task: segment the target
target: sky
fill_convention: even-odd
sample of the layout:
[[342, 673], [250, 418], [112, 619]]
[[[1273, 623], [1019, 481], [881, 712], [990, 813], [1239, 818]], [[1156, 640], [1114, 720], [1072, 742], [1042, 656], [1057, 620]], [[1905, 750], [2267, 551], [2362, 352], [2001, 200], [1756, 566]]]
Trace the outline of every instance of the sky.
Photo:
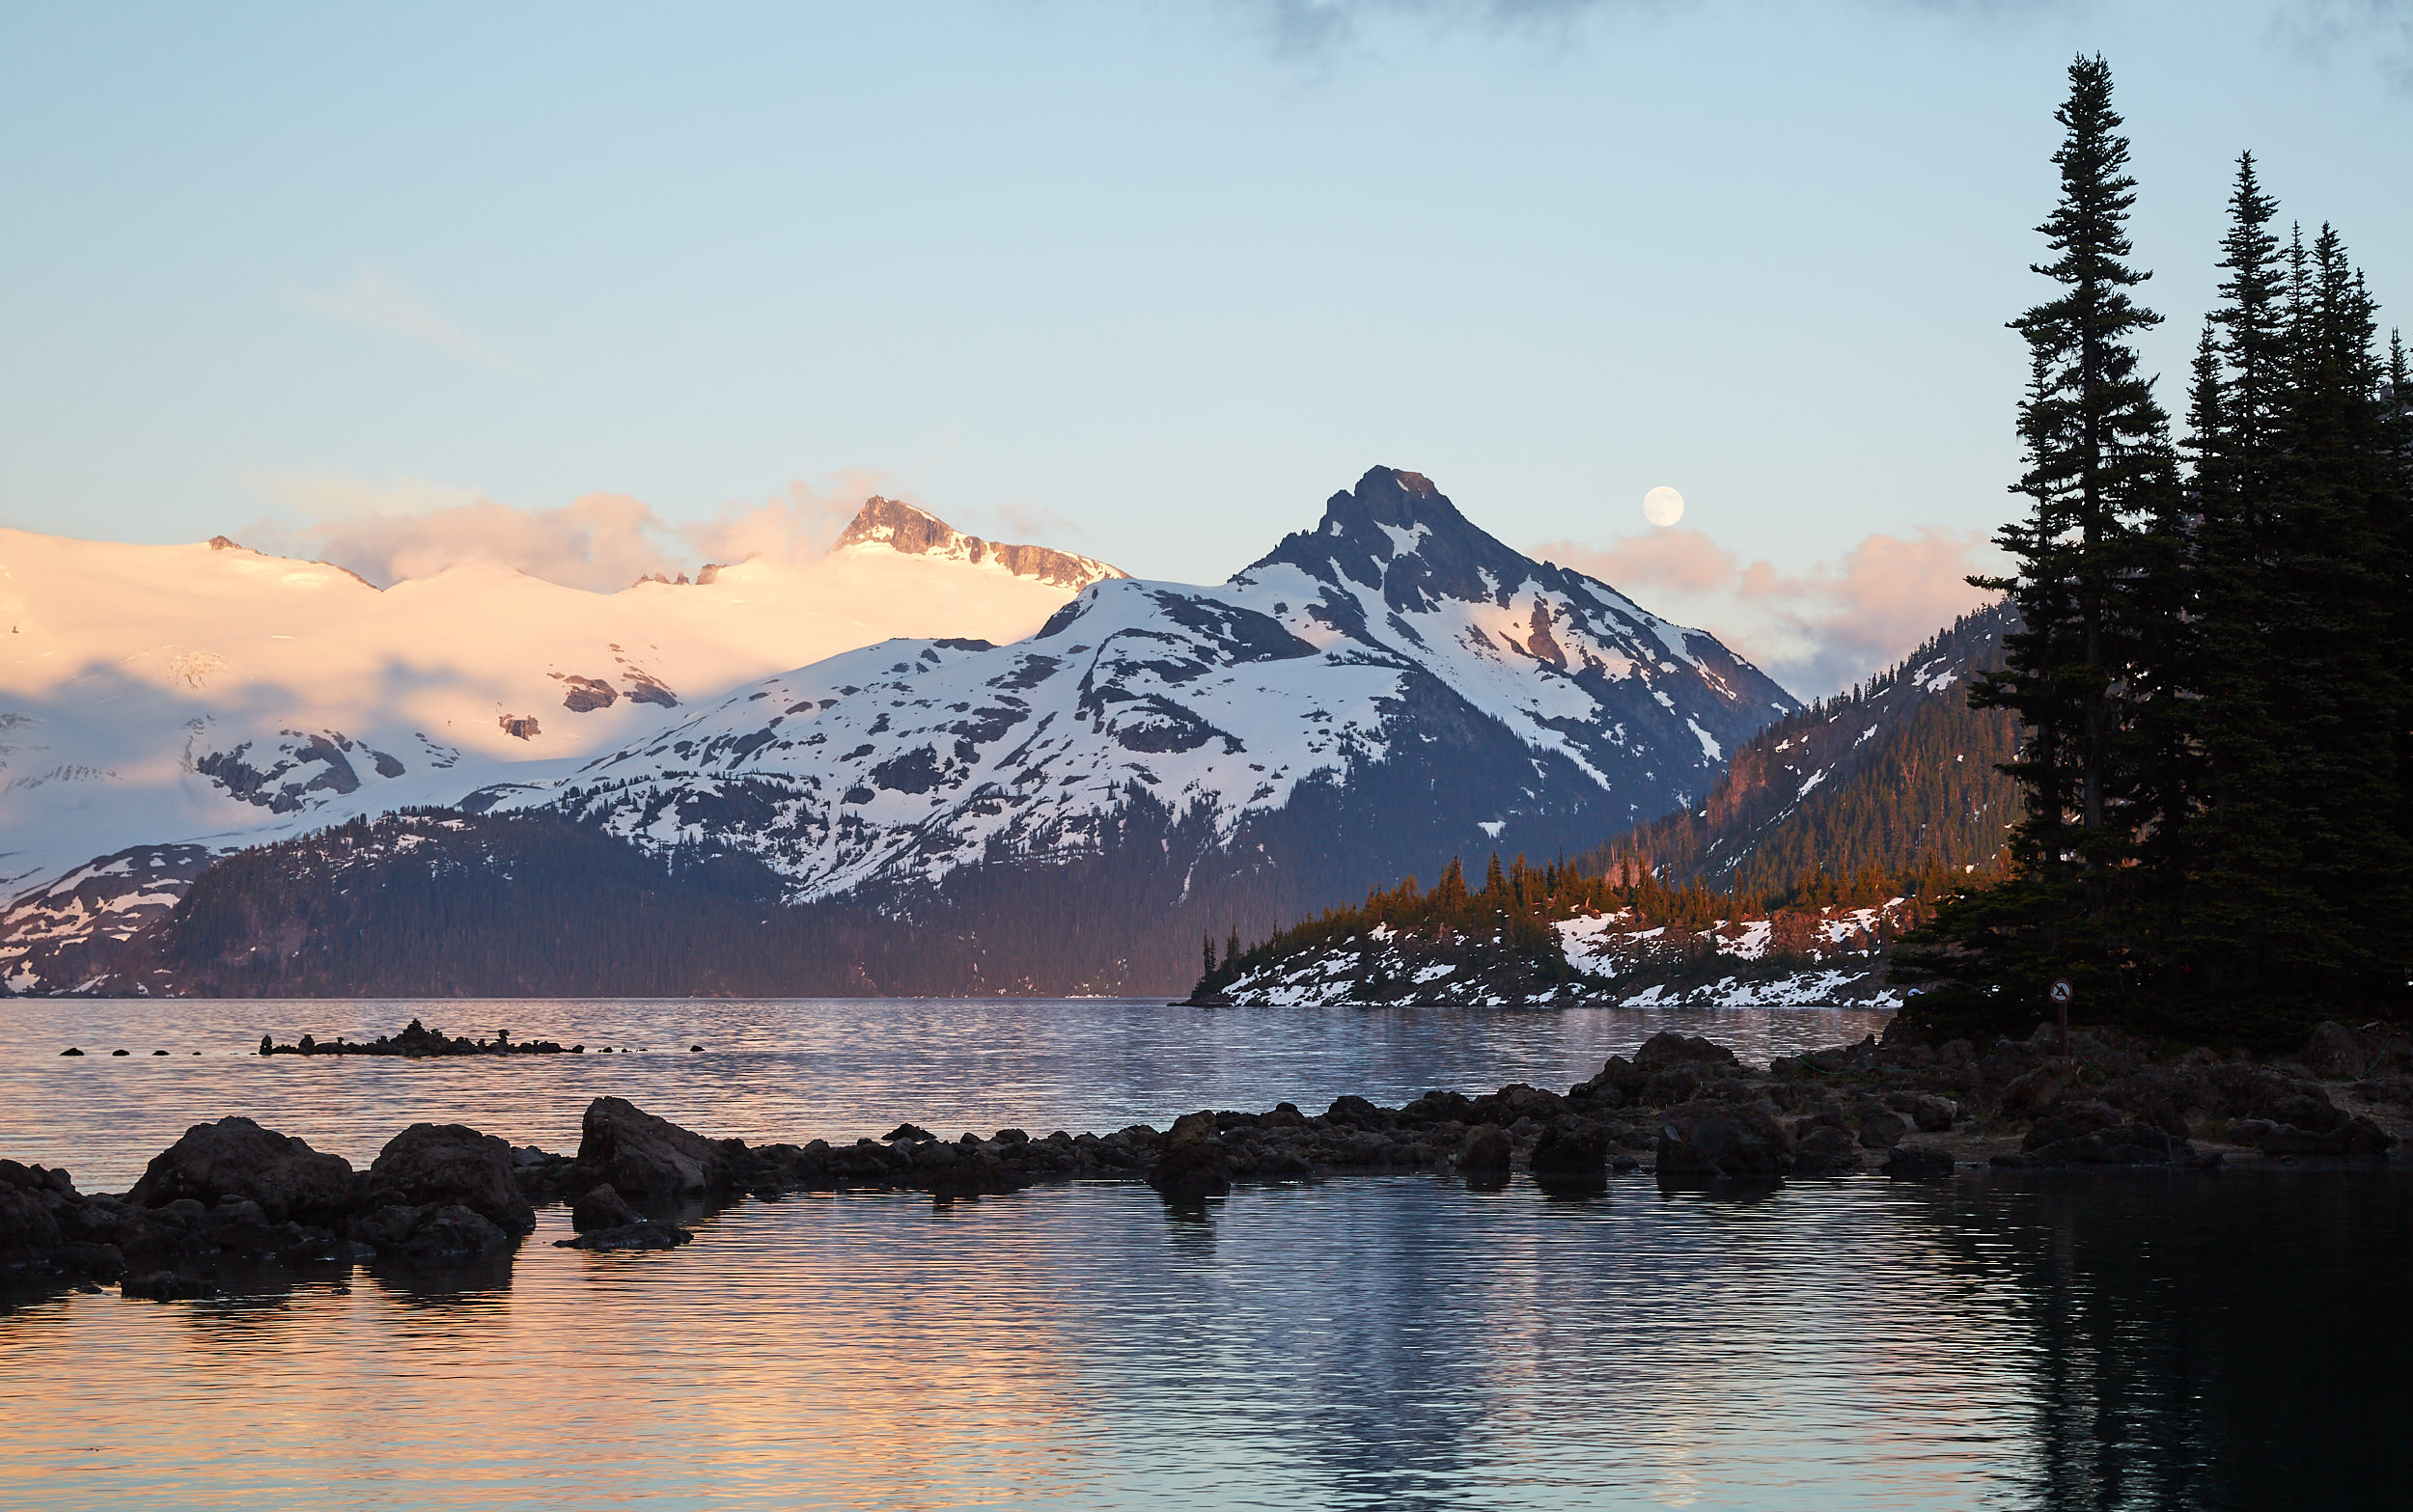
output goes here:
[[[0, 526], [134, 542], [236, 537], [342, 562], [383, 581], [481, 553], [585, 588], [752, 550], [816, 549], [868, 491], [906, 497], [969, 531], [1086, 552], [1146, 577], [1215, 582], [1315, 521], [1324, 498], [1377, 463], [1422, 472], [1507, 543], [1601, 574], [1648, 606], [1724, 634], [1802, 695], [1830, 692], [1893, 658], [1977, 596], [1959, 583], [2011, 512], [2022, 349], [2003, 324], [2033, 301], [2066, 64], [2080, 49], [2110, 58], [2141, 183], [2134, 238], [2165, 324], [2148, 345], [2173, 409], [2204, 309], [2235, 153], [2252, 149], [2286, 215], [2337, 223], [2389, 316], [2413, 311], [2413, 0], [973, 0], [854, 6], [9, 7], [1, 18]], [[1641, 503], [1655, 485], [1681, 491], [1681, 521], [1654, 528]]]

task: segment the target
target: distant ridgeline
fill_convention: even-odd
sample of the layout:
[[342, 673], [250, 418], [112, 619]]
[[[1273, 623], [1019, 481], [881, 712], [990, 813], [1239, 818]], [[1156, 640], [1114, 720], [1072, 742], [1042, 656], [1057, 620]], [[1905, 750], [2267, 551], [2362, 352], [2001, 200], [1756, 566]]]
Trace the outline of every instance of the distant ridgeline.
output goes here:
[[[1947, 878], [1984, 872], [1998, 853], [2012, 796], [1993, 765], [2009, 755], [2009, 716], [1966, 707], [1968, 676], [1996, 659], [2009, 612], [2001, 606], [1967, 617], [1859, 690], [1783, 718], [1744, 743], [1706, 800], [1566, 863], [1498, 863], [1479, 889], [1451, 861], [1428, 893], [1412, 877], [1239, 950], [1241, 921], [1264, 917], [1241, 882], [1271, 888], [1279, 871], [1243, 872], [1202, 896], [1194, 858], [1214, 852], [1211, 831], [1136, 791], [1092, 853], [1043, 867], [957, 868], [922, 898], [790, 900], [791, 885], [756, 855], [728, 843], [650, 850], [573, 811], [410, 811], [238, 853], [200, 870], [178, 906], [128, 918], [127, 939], [104, 952], [82, 941], [75, 965], [83, 990], [227, 996], [869, 995], [1159, 990], [1199, 972], [1201, 931], [1224, 935], [1197, 993], [1210, 1002], [1893, 1002], [1882, 954], [1895, 933], [1919, 921]], [[1270, 817], [1299, 832], [1276, 850], [1305, 856], [1317, 838], [1377, 856], [1381, 847], [1340, 809], [1306, 805]]]
[[1884, 971], [1889, 944], [1955, 886], [1994, 875], [2018, 804], [2015, 785], [1996, 768], [2011, 756], [2016, 725], [2007, 713], [1968, 707], [1970, 677], [2000, 666], [2004, 636], [2018, 624], [2008, 603], [1966, 616], [1859, 689], [1781, 719], [1744, 744], [1706, 799], [1565, 864], [1491, 863], [1481, 890], [1471, 890], [1456, 861], [1428, 893], [1412, 877], [1352, 908], [1329, 910], [1246, 949], [1228, 935], [1220, 959], [1209, 943], [1194, 1001], [1254, 1003], [1848, 1003], [1899, 1004]]

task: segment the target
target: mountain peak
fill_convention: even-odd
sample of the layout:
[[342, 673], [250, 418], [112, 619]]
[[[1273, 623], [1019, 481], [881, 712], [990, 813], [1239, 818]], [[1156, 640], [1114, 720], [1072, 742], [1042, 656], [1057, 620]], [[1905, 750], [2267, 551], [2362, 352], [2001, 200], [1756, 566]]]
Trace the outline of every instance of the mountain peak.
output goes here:
[[1369, 470], [1352, 489], [1332, 495], [1316, 529], [1288, 536], [1272, 552], [1242, 571], [1242, 578], [1277, 564], [1290, 564], [1329, 584], [1345, 580], [1382, 591], [1392, 608], [1425, 607], [1433, 597], [1484, 598], [1525, 579], [1536, 565], [1469, 521], [1429, 479], [1421, 474], [1378, 466]]
[[897, 553], [992, 564], [1015, 575], [1076, 591], [1103, 579], [1128, 577], [1122, 569], [1090, 558], [1035, 545], [993, 542], [962, 533], [928, 511], [903, 502], [876, 495], [869, 498], [832, 548], [884, 547]]

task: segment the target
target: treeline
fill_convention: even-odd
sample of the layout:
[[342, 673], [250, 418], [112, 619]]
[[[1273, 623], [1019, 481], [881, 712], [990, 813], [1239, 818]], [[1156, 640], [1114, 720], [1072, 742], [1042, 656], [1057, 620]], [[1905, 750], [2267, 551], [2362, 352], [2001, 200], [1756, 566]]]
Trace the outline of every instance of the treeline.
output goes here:
[[2205, 322], [2193, 363], [2184, 439], [2177, 441], [2135, 344], [2161, 317], [2141, 304], [2126, 225], [2136, 187], [2103, 60], [2077, 59], [2061, 111], [2061, 200], [2043, 226], [2058, 293], [2013, 322], [2028, 343], [2032, 372], [2019, 412], [2027, 513], [1997, 536], [2017, 572], [1987, 584], [2011, 593], [2023, 619], [1999, 674], [1982, 680], [1975, 701], [2017, 715], [2022, 742], [2008, 768], [2024, 800], [2006, 881], [1957, 895], [1902, 959], [1928, 985], [1904, 1013], [1938, 1032], [2032, 1020], [2056, 976], [2074, 983], [2080, 1013], [2186, 1037], [2250, 1043], [2296, 1040], [2318, 1019], [2403, 1011], [2413, 930], [2413, 378], [2400, 339], [2379, 345], [2377, 307], [2335, 229], [2283, 234], [2251, 154], [2239, 157], [2220, 256], [2219, 305]]
[[1604, 874], [1565, 862], [1533, 866], [1520, 855], [1505, 866], [1494, 853], [1480, 890], [1468, 887], [1461, 861], [1454, 857], [1428, 893], [1411, 875], [1394, 888], [1372, 890], [1362, 905], [1331, 908], [1245, 947], [1235, 926], [1227, 936], [1220, 956], [1211, 935], [1202, 940], [1202, 975], [1194, 993], [1203, 997], [1295, 954], [1369, 936], [1381, 928], [1427, 941], [1465, 940], [1511, 952], [1530, 981], [1541, 985], [1573, 977], [1552, 924], [1600, 914], [1631, 914], [1634, 928], [1696, 934], [1725, 922], [1797, 914], [1828, 907], [1867, 907], [1909, 896], [1909, 921], [1926, 921], [1919, 899], [1946, 896], [1955, 884], [1949, 876], [1889, 876], [1872, 866], [1846, 878], [1806, 870], [1777, 895], [1711, 892], [1696, 882], [1672, 886], [1637, 864]]

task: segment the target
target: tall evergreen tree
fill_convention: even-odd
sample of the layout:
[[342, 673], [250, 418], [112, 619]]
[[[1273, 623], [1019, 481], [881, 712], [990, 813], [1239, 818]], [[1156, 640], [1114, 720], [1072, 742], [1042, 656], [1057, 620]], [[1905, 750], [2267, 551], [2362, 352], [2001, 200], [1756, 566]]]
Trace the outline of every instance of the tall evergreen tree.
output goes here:
[[2155, 575], [2178, 523], [2168, 425], [2133, 344], [2160, 318], [2130, 295], [2150, 275], [2132, 266], [2126, 224], [2136, 188], [2104, 59], [2074, 59], [2059, 121], [2061, 201], [2040, 228], [2054, 260], [2035, 267], [2061, 290], [2012, 322], [2030, 345], [2031, 381], [2018, 417], [2026, 469], [2013, 490], [2029, 500], [2028, 513], [1996, 536], [2018, 568], [2014, 576], [1974, 581], [2012, 595], [2023, 623], [2007, 641], [2006, 667], [1973, 689], [1972, 704], [2014, 709], [2025, 727], [2021, 752], [2007, 769], [2020, 783], [2026, 811], [2010, 845], [2017, 871], [2005, 885], [1944, 912], [1928, 937], [1928, 965], [2004, 1006], [2037, 997], [2051, 975], [2069, 975], [2097, 1003], [2127, 994], [2140, 975], [2136, 851], [2155, 800], [2153, 753], [2138, 733], [2156, 602], [2168, 590]]

